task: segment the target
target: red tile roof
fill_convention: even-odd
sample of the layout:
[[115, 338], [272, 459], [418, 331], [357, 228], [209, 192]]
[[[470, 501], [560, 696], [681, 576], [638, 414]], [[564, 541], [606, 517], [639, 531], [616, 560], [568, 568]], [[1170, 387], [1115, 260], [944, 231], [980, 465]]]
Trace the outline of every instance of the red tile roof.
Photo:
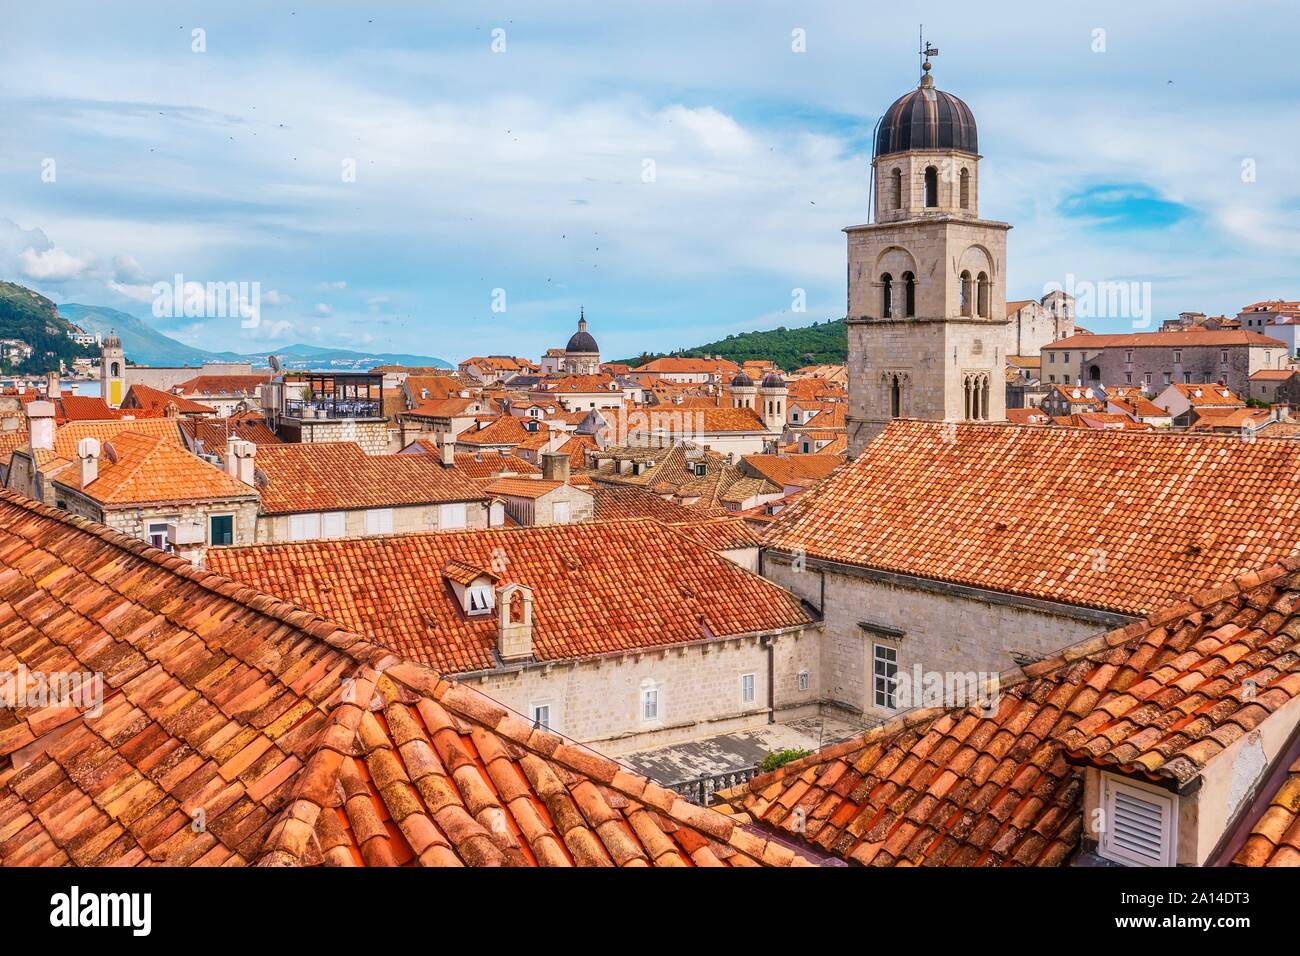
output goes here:
[[121, 413], [126, 414], [137, 413], [149, 417], [165, 417], [170, 409], [174, 409], [174, 413], [180, 415], [193, 414], [216, 415], [215, 409], [191, 400], [182, 396], [139, 384], [131, 386], [122, 404]]
[[484, 486], [484, 491], [490, 495], [497, 495], [505, 497], [515, 497], [533, 499], [539, 498], [564, 486], [564, 482], [535, 478], [519, 478], [505, 477], [498, 478]]
[[176, 388], [184, 395], [196, 395], [220, 398], [235, 398], [258, 397], [260, 386], [271, 381], [274, 373], [266, 372], [246, 375], [240, 374], [201, 375], [179, 384]]
[[797, 626], [809, 620], [795, 596], [702, 548], [675, 531], [649, 519], [524, 528], [423, 533], [374, 538], [226, 549], [208, 556], [212, 568], [362, 630], [395, 651], [453, 674], [493, 667], [497, 623], [492, 617], [466, 617], [444, 583], [440, 570], [451, 560], [500, 570], [502, 581], [522, 583], [534, 589], [534, 654], [538, 660], [561, 660]]
[[72, 459], [73, 466], [60, 471], [54, 483], [78, 491], [105, 506], [139, 505], [246, 498], [256, 499], [255, 489], [181, 447], [171, 436], [159, 436], [124, 429], [102, 446], [95, 480], [83, 486], [77, 458]]
[[1243, 407], [1246, 403], [1230, 389], [1222, 385], [1206, 383], [1195, 383], [1191, 384], [1175, 383], [1172, 387], [1185, 397], [1193, 407], [1199, 408], [1206, 407]]
[[1263, 812], [1255, 822], [1245, 843], [1233, 858], [1233, 865], [1241, 866], [1300, 867], [1300, 757], [1289, 766], [1276, 791], [1262, 795], [1268, 802]]
[[549, 436], [549, 426], [538, 422], [536, 431], [530, 431], [525, 427], [525, 418], [509, 415], [501, 415], [488, 420], [476, 430], [462, 432], [455, 439], [457, 445], [502, 447], [516, 446], [535, 439], [539, 436]]
[[1043, 346], [1043, 350], [1081, 350], [1090, 351], [1106, 347], [1174, 347], [1197, 346], [1223, 347], [1232, 346], [1287, 347], [1285, 342], [1253, 332], [1240, 330], [1198, 330], [1192, 331], [1105, 334], [1079, 333]]
[[0, 861], [1, 865], [444, 865], [798, 865], [806, 858], [710, 809], [701, 808], [567, 739], [543, 730], [478, 693], [405, 661], [330, 622], [108, 529], [0, 490], [0, 663], [7, 670], [103, 674], [104, 700], [101, 714], [65, 707], [9, 707], [0, 714]]
[[809, 486], [823, 479], [843, 463], [843, 459], [833, 455], [812, 454], [794, 455], [764, 455], [746, 455], [741, 462], [772, 483], [782, 487], [789, 485]]
[[1300, 614], [1300, 561], [1292, 559], [1192, 597], [1127, 626], [1078, 644], [1051, 658], [1003, 674], [994, 707], [926, 708], [908, 712], [867, 733], [788, 764], [722, 796], [742, 819], [751, 818], [789, 838], [866, 865], [1062, 865], [1078, 848], [1083, 827], [1081, 762], [1187, 788], [1216, 756], [1300, 694]]
[[445, 502], [486, 500], [481, 487], [453, 468], [444, 468], [436, 457], [425, 455], [367, 455], [355, 442], [259, 445], [255, 459], [257, 471], [266, 479], [257, 482], [262, 498], [262, 513], [269, 514], [377, 508]]
[[1253, 373], [1249, 378], [1250, 381], [1285, 381], [1297, 372], [1295, 368], [1288, 368], [1284, 369], [1262, 369]]
[[251, 441], [260, 446], [282, 444], [281, 439], [271, 430], [266, 419], [254, 412], [225, 418], [185, 418], [178, 421], [181, 430], [194, 441], [201, 441], [205, 454], [224, 454], [230, 438]]
[[597, 520], [617, 520], [629, 518], [652, 518], [667, 523], [694, 522], [699, 520], [700, 514], [695, 510], [638, 487], [600, 483], [594, 483], [591, 490], [594, 500], [594, 515]]
[[781, 514], [768, 531], [768, 545], [785, 550], [804, 548], [808, 556], [1068, 603], [1143, 614], [1178, 595], [1283, 558], [1300, 544], [1300, 448], [1292, 443], [1138, 431], [1105, 431], [895, 420], [853, 461]]

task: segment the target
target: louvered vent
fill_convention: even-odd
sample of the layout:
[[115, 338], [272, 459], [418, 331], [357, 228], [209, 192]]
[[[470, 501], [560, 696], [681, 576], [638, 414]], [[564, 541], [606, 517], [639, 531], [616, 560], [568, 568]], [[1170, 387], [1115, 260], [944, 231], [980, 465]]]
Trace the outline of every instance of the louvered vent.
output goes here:
[[1107, 819], [1102, 841], [1103, 856], [1133, 865], [1162, 866], [1174, 865], [1174, 797], [1107, 778], [1105, 782]]

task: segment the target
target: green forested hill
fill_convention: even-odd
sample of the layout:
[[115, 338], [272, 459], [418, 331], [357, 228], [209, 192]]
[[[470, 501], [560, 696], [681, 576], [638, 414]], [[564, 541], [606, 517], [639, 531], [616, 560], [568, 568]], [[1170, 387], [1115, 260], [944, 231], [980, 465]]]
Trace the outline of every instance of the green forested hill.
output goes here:
[[30, 358], [12, 367], [6, 362], [3, 367], [6, 373], [37, 374], [58, 368], [60, 358], [69, 366], [75, 358], [90, 356], [96, 354], [92, 349], [76, 345], [66, 334], [75, 327], [59, 314], [55, 305], [52, 301], [25, 287], [12, 282], [0, 281], [0, 339], [18, 339], [34, 347]]
[[776, 329], [735, 334], [717, 341], [668, 353], [644, 354], [638, 357], [618, 361], [635, 366], [666, 355], [674, 357], [719, 356], [737, 363], [749, 360], [771, 360], [787, 372], [808, 364], [843, 364], [847, 358], [847, 327], [843, 318], [798, 328], [780, 327]]

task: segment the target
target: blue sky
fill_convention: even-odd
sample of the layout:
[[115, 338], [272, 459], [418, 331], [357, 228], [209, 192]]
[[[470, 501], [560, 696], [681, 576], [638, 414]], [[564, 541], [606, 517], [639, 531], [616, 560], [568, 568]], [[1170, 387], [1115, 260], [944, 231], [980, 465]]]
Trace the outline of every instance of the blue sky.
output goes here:
[[[844, 314], [844, 226], [866, 221], [871, 128], [882, 111], [917, 81], [917, 13], [879, 4], [697, 3], [430, 3], [424, 4], [172, 3], [33, 3], [9, 9], [1, 39], [0, 274], [54, 297], [148, 314], [156, 280], [259, 282], [262, 321], [249, 330], [233, 319], [168, 320], [166, 332], [200, 347], [265, 350], [297, 342], [458, 358], [487, 351], [535, 355], [565, 341], [583, 304], [606, 357], [687, 346], [748, 329], [807, 324]], [[1261, 298], [1300, 295], [1300, 65], [1278, 45], [1300, 25], [1294, 3], [1088, 3], [1086, 12], [1019, 0], [981, 7], [941, 2], [924, 4], [938, 85], [968, 101], [980, 126], [982, 215], [1010, 222], [1008, 298], [1039, 296], [1048, 284], [1082, 280], [1151, 282], [1155, 321], [1187, 309], [1220, 313]], [[792, 312], [793, 289], [806, 290], [807, 312]], [[806, 53], [792, 51], [792, 30], [804, 30]], [[505, 51], [492, 52], [493, 30], [504, 30]], [[494, 290], [504, 290], [505, 312], [492, 312]], [[1099, 331], [1125, 328], [1112, 320], [1090, 323]]]

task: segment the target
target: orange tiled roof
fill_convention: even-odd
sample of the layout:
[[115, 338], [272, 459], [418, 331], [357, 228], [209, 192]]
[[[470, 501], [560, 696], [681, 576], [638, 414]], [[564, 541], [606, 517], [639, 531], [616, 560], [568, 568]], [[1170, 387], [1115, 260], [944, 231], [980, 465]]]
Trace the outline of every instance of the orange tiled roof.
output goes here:
[[550, 427], [542, 423], [537, 423], [536, 431], [529, 431], [525, 425], [525, 419], [519, 416], [501, 415], [487, 421], [480, 428], [460, 433], [455, 440], [457, 445], [476, 446], [517, 446], [541, 436], [545, 439], [549, 436]]
[[539, 498], [563, 486], [565, 482], [535, 478], [523, 478], [501, 477], [484, 486], [484, 491], [490, 495], [498, 495], [506, 497], [519, 497], [533, 499]]
[[1288, 368], [1284, 369], [1262, 369], [1253, 373], [1249, 378], [1250, 381], [1285, 381], [1297, 372], [1295, 368]]
[[787, 508], [769, 530], [768, 545], [780, 549], [805, 548], [807, 556], [1127, 613], [1145, 613], [1178, 595], [1290, 555], [1300, 541], [1300, 448], [1285, 441], [1243, 442], [1238, 438], [1162, 434], [1142, 431], [1103, 431], [895, 420], [850, 464]]
[[590, 488], [594, 501], [594, 515], [597, 520], [617, 520], [629, 518], [652, 518], [669, 524], [697, 522], [701, 517], [697, 511], [638, 487], [597, 483]]
[[1207, 383], [1193, 384], [1175, 383], [1172, 387], [1184, 396], [1194, 408], [1211, 407], [1243, 407], [1246, 403], [1230, 389], [1223, 385]]
[[281, 440], [271, 429], [264, 418], [254, 412], [225, 418], [185, 418], [178, 422], [180, 429], [193, 440], [202, 442], [204, 453], [223, 455], [230, 438], [251, 441], [260, 446], [282, 444]]
[[1190, 431], [1231, 430], [1239, 430], [1246, 427], [1257, 427], [1270, 420], [1272, 414], [1268, 409], [1245, 407], [1237, 408], [1203, 408], [1198, 412], [1196, 420]]
[[325, 511], [484, 500], [482, 488], [453, 468], [444, 468], [435, 456], [410, 454], [368, 455], [354, 442], [259, 445], [255, 458], [257, 471], [266, 478], [258, 483], [264, 514]]
[[200, 375], [176, 386], [183, 395], [197, 395], [215, 397], [241, 398], [258, 396], [260, 386], [271, 381], [273, 377], [273, 372], [247, 374], [230, 374]]
[[663, 374], [697, 374], [704, 373], [733, 375], [741, 368], [736, 363], [723, 359], [710, 359], [663, 357], [649, 362], [631, 369], [631, 373], [649, 372]]
[[[454, 454], [454, 470], [475, 481], [491, 480], [507, 475], [541, 475], [541, 468], [511, 453], [490, 450], [479, 452], [459, 452]], [[441, 448], [429, 438], [417, 438], [411, 444], [420, 447], [425, 455], [441, 456]]]
[[1262, 794], [1268, 802], [1263, 812], [1253, 825], [1245, 843], [1231, 861], [1234, 866], [1300, 867], [1300, 757], [1289, 766], [1276, 791]]
[[1285, 342], [1254, 332], [1242, 330], [1206, 330], [1107, 334], [1079, 333], [1076, 329], [1076, 334], [1042, 346], [1043, 350], [1080, 350], [1090, 351], [1106, 347], [1156, 347], [1209, 346], [1214, 347], [1237, 346], [1285, 347]]
[[692, 520], [673, 524], [669, 526], [712, 552], [759, 547], [761, 542], [758, 536], [745, 519], [740, 517], [724, 518], [709, 518], [701, 519], [697, 517]]
[[452, 559], [480, 567], [501, 568], [502, 581], [522, 583], [534, 589], [534, 653], [538, 660], [562, 660], [802, 625], [809, 619], [793, 595], [717, 556], [653, 520], [630, 520], [492, 530], [435, 532], [371, 538], [227, 549], [208, 555], [210, 567], [364, 631], [394, 651], [452, 674], [493, 667], [497, 623], [491, 616], [467, 618], [442, 581], [441, 570]]
[[176, 420], [172, 419], [155, 418], [149, 419], [73, 422], [69, 422], [58, 426], [55, 431], [53, 456], [73, 462], [77, 459], [77, 445], [83, 437], [95, 437], [102, 443], [113, 441], [116, 436], [126, 432], [170, 439], [179, 447], [183, 447]]
[[1044, 426], [1053, 424], [1052, 417], [1034, 408], [1010, 408], [1006, 410], [1007, 420], [1013, 424], [1024, 426]]
[[0, 865], [265, 865], [799, 865], [810, 861], [780, 844], [679, 796], [461, 686], [314, 615], [98, 525], [0, 490], [0, 647], [5, 669], [101, 673], [105, 684], [101, 714], [60, 707], [7, 707], [0, 729]]
[[844, 461], [836, 456], [821, 454], [787, 455], [756, 454], [746, 456], [741, 460], [744, 464], [775, 485], [783, 487], [787, 485], [811, 485], [826, 477]]
[[117, 434], [101, 450], [96, 479], [83, 486], [76, 458], [71, 459], [74, 466], [60, 471], [54, 483], [80, 492], [103, 505], [132, 505], [239, 498], [256, 498], [256, 490], [181, 447], [170, 437], [151, 435], [125, 430]]
[[191, 400], [180, 395], [139, 384], [131, 386], [122, 404], [121, 413], [126, 414], [133, 412], [140, 413], [148, 417], [164, 417], [170, 408], [174, 408], [177, 414], [195, 414], [216, 415], [215, 409]]
[[[789, 838], [866, 865], [1062, 865], [1078, 848], [1083, 827], [1081, 762], [1187, 788], [1211, 760], [1299, 695], [1300, 561], [1291, 559], [1165, 608], [1146, 619], [1077, 644], [1054, 657], [1002, 674], [995, 711], [979, 706], [917, 709], [857, 737], [788, 764], [724, 795], [734, 810]], [[1251, 854], [1259, 858], [1265, 849], [1257, 840]]]
[[119, 410], [109, 407], [101, 397], [73, 395], [64, 393], [57, 404], [61, 419], [72, 421], [87, 421], [108, 420], [120, 418], [122, 414]]

